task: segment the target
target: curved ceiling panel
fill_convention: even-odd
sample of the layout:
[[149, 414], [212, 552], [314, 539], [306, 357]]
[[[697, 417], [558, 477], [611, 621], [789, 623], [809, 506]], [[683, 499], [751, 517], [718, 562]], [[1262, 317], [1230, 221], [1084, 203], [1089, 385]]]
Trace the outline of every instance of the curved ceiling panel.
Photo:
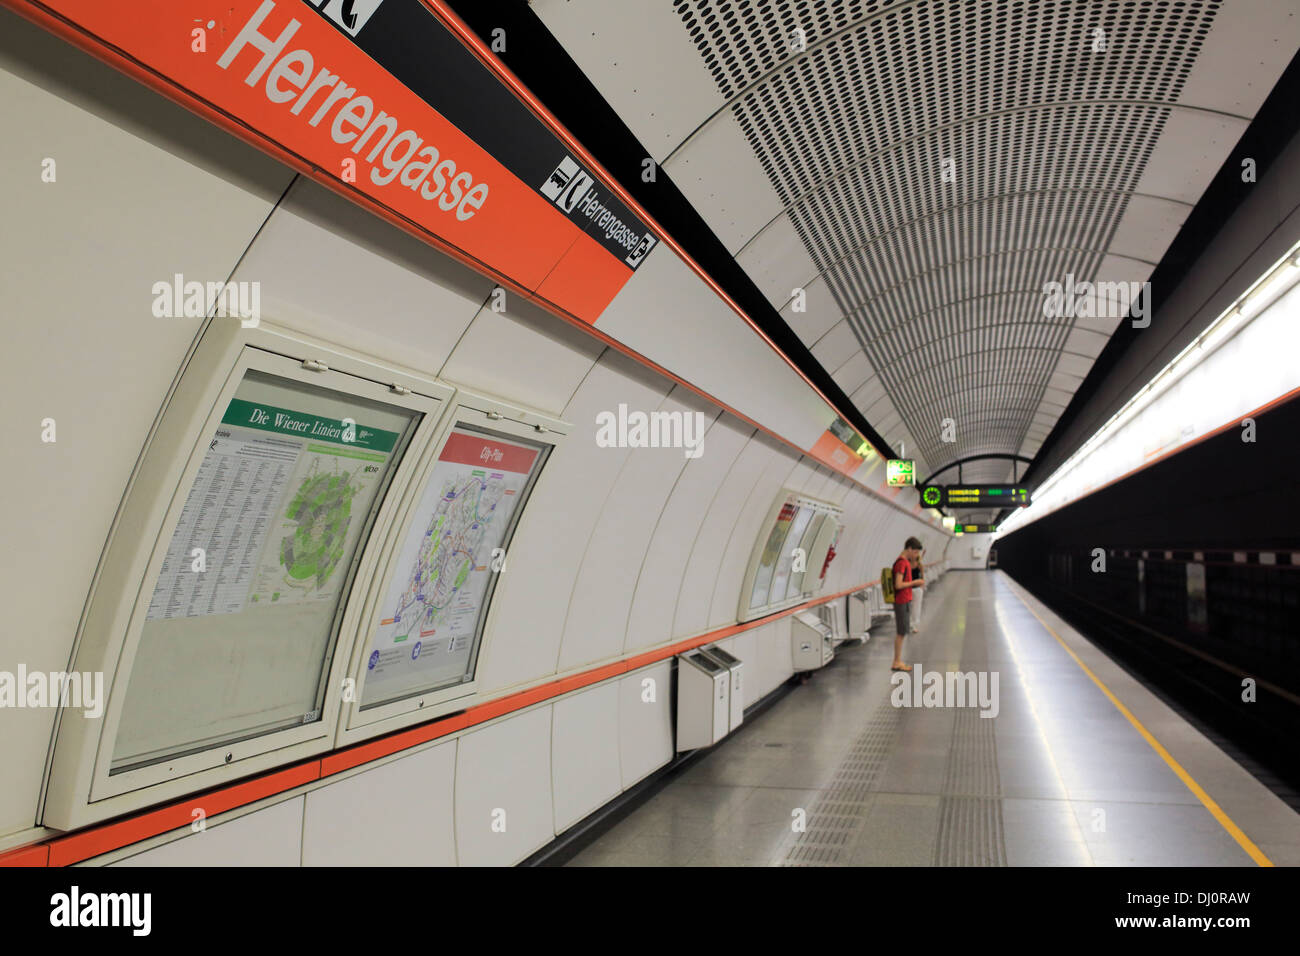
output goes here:
[[[709, 78], [691, 102], [656, 104], [678, 116], [709, 114], [665, 154], [655, 147], [670, 175], [801, 339], [891, 445], [903, 444], [925, 474], [971, 454], [1034, 454], [1124, 316], [1101, 296], [1079, 295], [1090, 307], [1067, 313], [1046, 308], [1048, 283], [1142, 283], [1147, 279], [1300, 44], [1300, 16], [1291, 0], [850, 0], [673, 0], [621, 30], [600, 13], [602, 49], [671, 34], [672, 52], [687, 38], [697, 60], [687, 68], [661, 64], [684, 98], [683, 75]], [[639, 115], [640, 105], [582, 44], [569, 50], [634, 131], [663, 130]], [[596, 0], [536, 0], [537, 13], [566, 44]], [[1010, 481], [1011, 461], [993, 460], [964, 467], [965, 480]]]

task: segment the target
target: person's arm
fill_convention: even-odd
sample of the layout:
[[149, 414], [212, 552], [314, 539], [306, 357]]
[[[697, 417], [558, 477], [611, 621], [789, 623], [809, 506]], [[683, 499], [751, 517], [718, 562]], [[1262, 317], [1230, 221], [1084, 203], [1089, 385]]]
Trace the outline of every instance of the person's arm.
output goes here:
[[908, 589], [920, 586], [923, 582], [908, 581], [904, 583], [901, 573], [896, 570], [893, 571], [894, 583], [895, 592], [902, 589]]

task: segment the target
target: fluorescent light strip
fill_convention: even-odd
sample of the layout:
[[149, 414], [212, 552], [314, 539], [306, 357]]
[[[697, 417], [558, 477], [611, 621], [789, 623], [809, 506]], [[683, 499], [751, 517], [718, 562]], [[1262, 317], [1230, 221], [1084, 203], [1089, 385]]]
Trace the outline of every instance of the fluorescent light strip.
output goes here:
[[[1297, 243], [1168, 363], [1034, 491], [1035, 499], [1047, 492], [1074, 470], [1087, 456], [1115, 435], [1169, 388], [1249, 324], [1300, 280], [1300, 243]], [[1032, 506], [1011, 516], [998, 528], [1001, 534], [1025, 523]]]

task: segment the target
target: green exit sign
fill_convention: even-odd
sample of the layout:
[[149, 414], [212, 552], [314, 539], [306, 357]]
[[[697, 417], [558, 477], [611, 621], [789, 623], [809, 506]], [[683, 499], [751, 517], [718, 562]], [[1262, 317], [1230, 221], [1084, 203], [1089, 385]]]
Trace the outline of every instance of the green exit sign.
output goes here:
[[908, 486], [915, 485], [915, 461], [908, 459], [889, 459], [887, 463], [887, 485], [891, 487], [896, 486]]

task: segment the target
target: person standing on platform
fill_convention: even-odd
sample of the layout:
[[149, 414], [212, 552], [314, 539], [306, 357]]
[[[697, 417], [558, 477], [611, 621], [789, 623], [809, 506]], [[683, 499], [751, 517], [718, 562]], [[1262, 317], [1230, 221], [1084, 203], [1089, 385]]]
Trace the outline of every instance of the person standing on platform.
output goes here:
[[912, 579], [915, 586], [923, 589], [913, 591], [912, 607], [909, 612], [911, 633], [919, 633], [924, 595], [923, 586], [924, 569], [922, 557], [923, 553], [923, 548], [912, 561]]
[[896, 624], [896, 633], [894, 649], [894, 659], [890, 669], [896, 671], [911, 671], [911, 667], [902, 661], [901, 655], [904, 638], [909, 632], [910, 612], [913, 600], [914, 589], [923, 587], [923, 581], [912, 581], [912, 562], [918, 558], [923, 545], [916, 537], [909, 537], [905, 543], [904, 549], [892, 567], [894, 591], [894, 604]]

